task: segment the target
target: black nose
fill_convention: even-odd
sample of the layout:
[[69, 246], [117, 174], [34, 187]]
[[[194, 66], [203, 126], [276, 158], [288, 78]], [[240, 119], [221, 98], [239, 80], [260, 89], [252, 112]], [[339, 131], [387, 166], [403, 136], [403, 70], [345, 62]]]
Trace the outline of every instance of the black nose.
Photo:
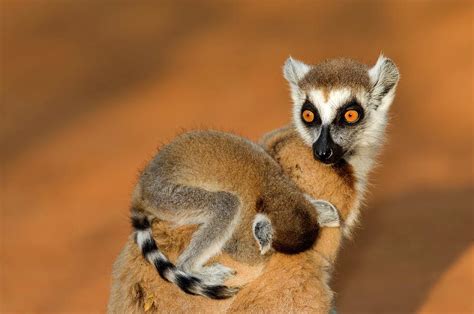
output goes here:
[[332, 139], [330, 135], [329, 128], [328, 126], [323, 126], [319, 137], [317, 141], [313, 145], [313, 154], [315, 159], [327, 164], [332, 164], [336, 163], [342, 159], [343, 155], [343, 151], [342, 147], [335, 143]]
[[314, 152], [316, 156], [319, 160], [324, 161], [330, 160], [330, 159], [333, 154], [333, 152], [331, 148], [327, 146], [323, 147], [324, 146], [318, 146]]

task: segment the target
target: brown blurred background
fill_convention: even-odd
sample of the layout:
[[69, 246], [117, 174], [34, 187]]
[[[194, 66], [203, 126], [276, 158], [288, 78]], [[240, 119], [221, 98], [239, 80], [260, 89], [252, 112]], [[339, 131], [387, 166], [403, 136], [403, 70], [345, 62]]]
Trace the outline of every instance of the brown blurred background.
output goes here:
[[372, 177], [373, 183], [356, 237], [345, 245], [332, 283], [340, 313], [473, 313], [473, 303], [473, 129], [473, 6], [471, 1], [348, 1], [338, 2], [274, 1], [116, 1], [22, 0], [1, 2], [1, 239], [0, 312], [104, 312], [109, 290], [111, 265], [129, 234], [128, 199], [138, 170], [159, 144], [170, 140], [180, 129], [204, 126], [232, 130], [252, 139], [289, 122], [290, 105], [287, 87], [280, 70], [288, 55], [315, 63], [326, 58], [346, 55], [372, 65], [381, 51], [396, 61], [402, 74], [398, 95], [394, 104], [387, 146]]

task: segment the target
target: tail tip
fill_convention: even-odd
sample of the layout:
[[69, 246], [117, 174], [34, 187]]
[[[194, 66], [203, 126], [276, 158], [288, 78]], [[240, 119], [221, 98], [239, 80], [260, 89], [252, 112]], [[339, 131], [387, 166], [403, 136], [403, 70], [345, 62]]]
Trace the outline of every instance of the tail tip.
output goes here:
[[223, 285], [217, 285], [215, 286], [209, 286], [205, 288], [204, 293], [207, 297], [214, 299], [218, 299], [218, 300], [231, 298], [235, 295], [240, 291], [240, 287], [234, 286], [231, 287]]

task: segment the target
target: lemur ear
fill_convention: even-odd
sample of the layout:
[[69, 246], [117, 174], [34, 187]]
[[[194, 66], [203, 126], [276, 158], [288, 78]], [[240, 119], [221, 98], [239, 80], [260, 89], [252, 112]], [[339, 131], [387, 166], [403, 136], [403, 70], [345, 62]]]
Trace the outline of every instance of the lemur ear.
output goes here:
[[318, 213], [318, 224], [322, 227], [340, 227], [341, 223], [340, 218], [338, 211], [335, 206], [328, 202], [323, 200], [317, 200], [312, 204], [315, 206]]
[[285, 79], [292, 85], [298, 85], [298, 82], [311, 70], [311, 66], [308, 65], [291, 57], [289, 57], [286, 61], [283, 68], [283, 71]]
[[256, 215], [252, 226], [253, 234], [259, 246], [260, 251], [262, 255], [266, 254], [271, 248], [272, 244], [273, 230], [271, 222], [269, 218], [265, 215], [260, 213]]
[[395, 93], [396, 87], [400, 76], [398, 68], [395, 64], [391, 59], [387, 58], [381, 54], [378, 59], [376, 63], [368, 72], [372, 84], [371, 99], [376, 109], [380, 107], [384, 109], [388, 109], [393, 100]]
[[341, 223], [339, 213], [337, 209], [334, 205], [327, 201], [323, 200], [317, 200], [313, 198], [308, 194], [304, 194], [305, 198], [314, 206], [318, 214], [318, 223], [320, 227], [340, 227]]

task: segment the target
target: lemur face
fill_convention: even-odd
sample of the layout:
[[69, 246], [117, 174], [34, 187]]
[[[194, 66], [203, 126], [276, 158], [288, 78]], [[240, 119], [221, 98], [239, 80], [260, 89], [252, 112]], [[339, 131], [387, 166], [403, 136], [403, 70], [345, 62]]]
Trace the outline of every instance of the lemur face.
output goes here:
[[327, 164], [334, 164], [377, 148], [381, 143], [386, 123], [388, 109], [393, 99], [399, 76], [398, 69], [390, 59], [380, 56], [375, 66], [370, 69], [364, 65], [348, 59], [335, 59], [313, 66], [289, 58], [284, 67], [284, 75], [290, 84], [293, 103], [293, 123], [306, 144], [311, 145], [315, 159]]

